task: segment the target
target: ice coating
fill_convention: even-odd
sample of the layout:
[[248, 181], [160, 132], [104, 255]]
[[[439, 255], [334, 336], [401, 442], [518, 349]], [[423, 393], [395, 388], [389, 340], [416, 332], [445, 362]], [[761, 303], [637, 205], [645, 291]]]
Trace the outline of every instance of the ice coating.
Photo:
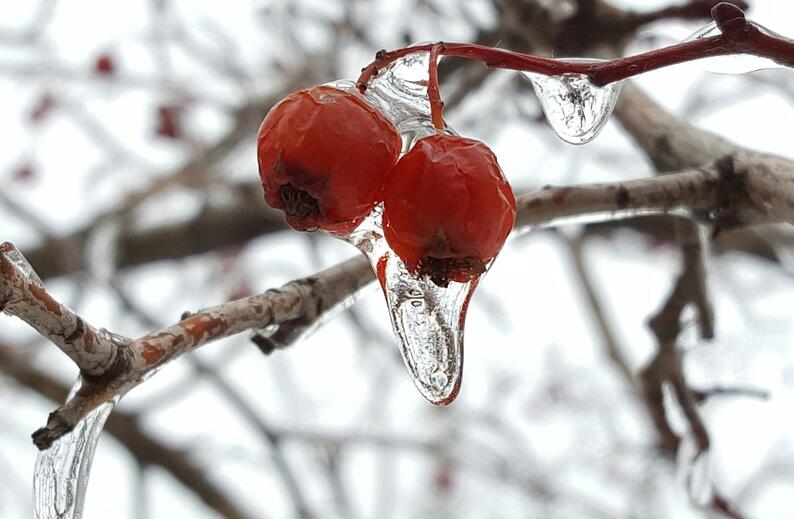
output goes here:
[[418, 52], [398, 59], [380, 71], [370, 82], [365, 92], [365, 98], [378, 108], [396, 127], [403, 139], [403, 153], [407, 152], [417, 140], [436, 131], [432, 124], [430, 103], [427, 94], [427, 89], [429, 78], [429, 52]]
[[[721, 74], [742, 74], [766, 69], [785, 68], [784, 66], [777, 63], [770, 59], [758, 56], [746, 54], [733, 54], [706, 58], [700, 61], [704, 70], [709, 72]], [[712, 21], [696, 31], [691, 35], [683, 40], [685, 42], [693, 41], [701, 38], [705, 38], [715, 36], [719, 36], [721, 32], [716, 22]], [[750, 23], [763, 32], [778, 38], [786, 39], [784, 37], [754, 22]]]
[[[39, 519], [81, 519], [91, 466], [96, 446], [104, 424], [118, 400], [113, 400], [103, 404], [78, 423], [72, 431], [55, 441], [50, 448], [39, 453], [36, 461], [34, 475], [34, 518]], [[69, 398], [73, 397], [82, 385], [79, 379], [72, 389]]]
[[699, 451], [691, 435], [683, 437], [677, 455], [677, 467], [679, 478], [684, 484], [688, 496], [692, 503], [698, 506], [706, 506], [712, 501], [714, 490], [710, 466], [710, 454], [709, 450]]
[[38, 285], [43, 287], [43, 282], [30, 264], [21, 252], [12, 244], [8, 242], [0, 243], [0, 251], [22, 274], [26, 278]]
[[[606, 124], [612, 113], [622, 87], [622, 81], [600, 86], [593, 84], [586, 75], [571, 73], [554, 76], [550, 76], [529, 72], [522, 72], [531, 82], [549, 124], [556, 134], [565, 142], [578, 145], [587, 143], [594, 139]], [[583, 63], [594, 63], [601, 60], [583, 59], [568, 59], [567, 61]]]
[[463, 357], [463, 333], [468, 302], [477, 284], [477, 280], [466, 283], [450, 282], [447, 287], [439, 287], [426, 278], [416, 278], [409, 273], [401, 259], [390, 249], [383, 235], [381, 224], [382, 205], [379, 205], [359, 227], [347, 239], [366, 255], [377, 275], [385, 296], [394, 332], [405, 364], [417, 388], [426, 399], [437, 405], [446, 405], [456, 398], [462, 379]]

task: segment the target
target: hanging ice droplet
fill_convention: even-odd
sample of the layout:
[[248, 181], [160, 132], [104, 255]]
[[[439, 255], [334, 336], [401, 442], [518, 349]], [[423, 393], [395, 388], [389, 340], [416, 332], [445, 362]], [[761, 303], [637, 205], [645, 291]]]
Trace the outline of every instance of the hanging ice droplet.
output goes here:
[[700, 451], [691, 436], [686, 436], [682, 440], [677, 453], [677, 464], [679, 476], [685, 487], [688, 496], [692, 503], [698, 506], [705, 506], [710, 503], [714, 495], [714, 490], [710, 467], [710, 450]]
[[438, 405], [446, 405], [456, 398], [462, 379], [463, 357], [463, 333], [468, 302], [477, 284], [477, 280], [465, 283], [450, 282], [446, 288], [438, 286], [428, 279], [415, 277], [408, 272], [403, 262], [389, 247], [383, 235], [381, 223], [382, 205], [379, 205], [357, 229], [347, 239], [365, 253], [377, 275], [385, 296], [393, 328], [405, 364], [417, 388], [426, 399]]
[[[602, 87], [594, 85], [586, 75], [570, 73], [557, 76], [550, 76], [529, 72], [522, 72], [531, 82], [548, 122], [557, 135], [566, 142], [578, 145], [587, 143], [594, 139], [603, 128], [609, 119], [616, 103], [622, 86], [622, 82], [611, 83]], [[592, 63], [600, 61], [591, 59], [569, 59], [566, 61], [585, 63]]]
[[[39, 519], [78, 519], [82, 517], [83, 506], [95, 449], [102, 429], [107, 418], [117, 402], [113, 400], [100, 406], [78, 423], [72, 431], [54, 442], [50, 448], [39, 453], [36, 462], [34, 476], [34, 518]], [[73, 397], [82, 385], [79, 380], [72, 389], [69, 398]]]
[[[735, 54], [731, 55], [719, 56], [705, 58], [699, 61], [702, 65], [703, 69], [709, 72], [721, 74], [742, 74], [766, 69], [785, 68], [784, 66], [777, 63], [770, 59], [759, 56], [744, 54]], [[712, 21], [683, 40], [685, 42], [693, 41], [702, 38], [717, 36], [721, 34], [716, 22]], [[756, 23], [751, 22], [755, 27], [768, 34], [782, 39], [783, 37], [775, 33]]]

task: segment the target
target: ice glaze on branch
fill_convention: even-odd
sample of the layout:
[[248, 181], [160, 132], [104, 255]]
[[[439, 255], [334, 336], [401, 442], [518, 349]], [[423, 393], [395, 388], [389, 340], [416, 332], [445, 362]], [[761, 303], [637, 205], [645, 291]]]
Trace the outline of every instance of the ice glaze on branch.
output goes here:
[[581, 74], [587, 76], [594, 85], [602, 86], [653, 70], [689, 61], [710, 57], [735, 54], [749, 54], [767, 58], [785, 66], [794, 66], [794, 41], [766, 33], [753, 23], [747, 21], [741, 8], [731, 3], [723, 2], [711, 8], [711, 14], [722, 35], [702, 38], [632, 56], [594, 63], [585, 63], [547, 58], [471, 43], [452, 43], [442, 42], [423, 44], [389, 51], [381, 50], [376, 55], [376, 59], [363, 69], [357, 81], [357, 86], [362, 93], [366, 90], [369, 81], [383, 69], [399, 58], [419, 52], [430, 52], [430, 77], [428, 83], [428, 93], [434, 125], [438, 128], [443, 128], [442, 116], [443, 106], [439, 92], [436, 62], [439, 56], [450, 56], [479, 61], [490, 67], [530, 72], [546, 75]]
[[[175, 324], [134, 340], [119, 342], [88, 324], [56, 301], [39, 285], [21, 272], [4, 253], [0, 257], [0, 306], [7, 313], [20, 317], [64, 350], [88, 377], [88, 382], [76, 396], [51, 415], [47, 426], [36, 434], [36, 444], [43, 449], [69, 430], [84, 416], [103, 402], [136, 386], [149, 373], [168, 360], [215, 340], [258, 327], [316, 320], [332, 307], [375, 279], [364, 257], [356, 257], [312, 276], [288, 283], [281, 288], [198, 312]], [[613, 184], [597, 184], [547, 189], [518, 197], [517, 229], [555, 225], [569, 217], [612, 213], [621, 216], [652, 212], [661, 213], [684, 210], [704, 220], [723, 227], [782, 221], [794, 222], [794, 164], [781, 158], [743, 152], [705, 168], [685, 170], [679, 173]], [[3, 251], [12, 250], [6, 244]]]

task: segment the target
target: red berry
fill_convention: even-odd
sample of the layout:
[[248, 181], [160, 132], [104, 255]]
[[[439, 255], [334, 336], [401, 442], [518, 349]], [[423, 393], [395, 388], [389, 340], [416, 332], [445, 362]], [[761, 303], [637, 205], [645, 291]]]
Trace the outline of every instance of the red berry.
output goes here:
[[112, 75], [115, 71], [116, 67], [114, 59], [108, 54], [102, 54], [97, 57], [94, 64], [94, 68], [95, 72], [101, 75]]
[[257, 146], [259, 171], [268, 204], [284, 212], [288, 224], [298, 230], [313, 230], [317, 228], [340, 235], [346, 235], [358, 225], [381, 199], [382, 188], [389, 171], [396, 162], [401, 149], [401, 139], [395, 127], [379, 112], [356, 94], [326, 86], [318, 86], [291, 94], [276, 105], [265, 118], [259, 130]]
[[504, 177], [493, 152], [482, 142], [466, 138], [439, 134], [423, 138], [396, 164], [384, 189], [383, 229], [388, 243], [412, 273], [427, 276], [437, 285], [446, 286], [450, 280], [465, 282], [475, 278], [482, 273], [501, 248], [512, 228], [516, 216], [515, 199], [509, 184]]

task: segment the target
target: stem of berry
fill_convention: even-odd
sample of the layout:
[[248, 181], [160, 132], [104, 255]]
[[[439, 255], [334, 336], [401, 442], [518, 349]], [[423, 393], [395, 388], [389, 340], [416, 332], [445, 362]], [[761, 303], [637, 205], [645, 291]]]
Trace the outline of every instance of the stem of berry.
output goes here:
[[447, 127], [443, 119], [443, 108], [444, 104], [441, 97], [438, 76], [438, 60], [441, 54], [444, 50], [445, 44], [442, 42], [433, 45], [430, 50], [429, 57], [429, 79], [427, 88], [431, 111], [432, 121], [435, 128], [440, 131]]

